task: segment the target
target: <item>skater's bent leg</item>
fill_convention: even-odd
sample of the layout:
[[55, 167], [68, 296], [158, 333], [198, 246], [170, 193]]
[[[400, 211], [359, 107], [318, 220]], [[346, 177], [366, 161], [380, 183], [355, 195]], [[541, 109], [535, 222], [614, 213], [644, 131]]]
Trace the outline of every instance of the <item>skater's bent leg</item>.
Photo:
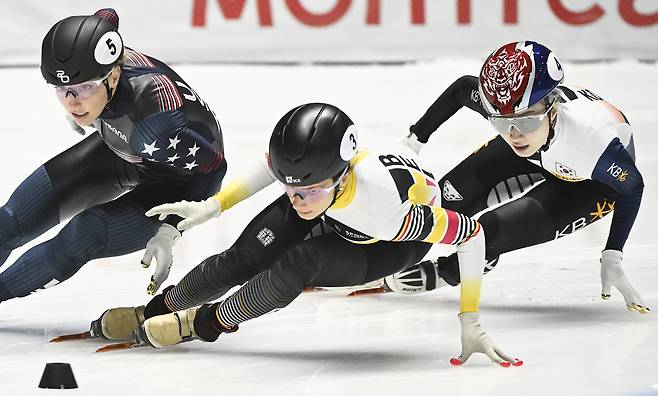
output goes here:
[[135, 166], [124, 161], [114, 155], [98, 133], [94, 133], [80, 142], [46, 162], [21, 183], [4, 206], [0, 208], [0, 265], [6, 260], [12, 250], [34, 239], [63, 220], [91, 207], [108, 201], [120, 195], [136, 183], [137, 171]]
[[54, 285], [67, 279], [76, 272], [87, 261], [87, 257], [95, 254], [102, 248], [105, 238], [105, 225], [102, 219], [92, 212], [84, 212], [74, 218], [61, 230], [57, 236], [28, 250], [9, 268], [0, 275], [0, 302], [15, 297], [23, 297], [36, 290]]
[[131, 206], [124, 203], [114, 201], [85, 211], [77, 215], [52, 239], [34, 247], [26, 252], [9, 268], [0, 274], [0, 302], [13, 298], [25, 296], [34, 291], [55, 285], [71, 277], [87, 262], [97, 258], [117, 256], [143, 249], [149, 239], [154, 235], [157, 222], [143, 215], [143, 208]]
[[[250, 254], [247, 250], [230, 248], [229, 250], [207, 258], [189, 272], [174, 288], [167, 292], [165, 297], [166, 311], [174, 311], [186, 309], [219, 298], [235, 286], [245, 282], [261, 270], [258, 264], [265, 262], [256, 260], [254, 255]], [[161, 313], [162, 307], [154, 308], [150, 302], [145, 314], [147, 318]]]
[[[319, 249], [319, 241], [326, 241], [338, 236], [328, 236], [307, 240], [291, 248], [273, 266], [258, 274], [251, 279], [235, 293], [222, 302], [217, 308], [222, 327], [230, 328], [240, 323], [285, 307], [301, 293], [305, 287], [310, 285], [315, 277], [319, 274], [323, 266], [331, 264], [330, 252]], [[365, 277], [365, 256], [362, 252], [354, 257], [355, 271], [353, 275], [357, 284]]]
[[[479, 219], [485, 234], [486, 256], [489, 268], [485, 267], [485, 273], [492, 269], [498, 262], [498, 258], [502, 253], [545, 242], [554, 238], [554, 230], [552, 220], [542, 204], [532, 197], [525, 196], [483, 214]], [[439, 276], [449, 284], [456, 287], [460, 282], [459, 262], [456, 253], [444, 258], [439, 258], [437, 265]]]
[[358, 245], [349, 242], [334, 234], [307, 240], [293, 247], [272, 267], [252, 278], [249, 282], [218, 306], [218, 314], [223, 326], [229, 328], [245, 321], [284, 307], [291, 303], [307, 286], [349, 286], [358, 285], [393, 273], [404, 267], [416, 262], [426, 254], [431, 245], [418, 242], [381, 242], [371, 245]]
[[[486, 247], [486, 256], [490, 271], [495, 265], [500, 254], [543, 243], [565, 236], [598, 220], [604, 216], [591, 216], [598, 206], [608, 203], [614, 203], [615, 195], [613, 191], [601, 183], [592, 180], [575, 183], [570, 183], [551, 178], [524, 196], [483, 214], [479, 219], [485, 233]], [[444, 259], [440, 258], [438, 264], [439, 274], [450, 284], [455, 285], [459, 283], [459, 265], [455, 254]]]
[[[77, 214], [88, 208], [115, 198], [135, 184], [138, 176], [136, 167], [116, 157], [99, 134], [95, 133], [51, 159], [29, 176], [14, 192], [6, 205], [0, 208], [0, 262], [5, 261], [13, 249], [37, 237], [64, 219]], [[105, 242], [111, 227], [102, 228], [103, 221], [96, 218], [91, 214], [85, 214], [75, 219], [54, 238], [26, 252], [15, 264], [0, 275], [0, 300], [22, 296], [45, 286], [50, 286], [67, 278], [93, 257], [94, 244], [105, 244], [111, 250], [110, 244]], [[118, 235], [116, 239], [120, 240], [124, 236]], [[79, 235], [77, 230], [84, 230]], [[139, 217], [145, 217], [140, 212]]]
[[227, 292], [232, 287], [242, 284], [265, 269], [271, 266], [292, 246], [303, 239], [320, 220], [307, 221], [300, 218], [294, 211], [287, 196], [282, 195], [255, 217], [245, 229], [232, 247], [222, 253], [209, 257], [191, 271], [170, 291], [166, 293], [163, 302], [159, 302], [157, 297], [147, 306], [146, 317], [165, 312], [180, 310], [199, 305], [216, 299]]
[[19, 185], [4, 206], [0, 207], [0, 266], [5, 261], [13, 249], [19, 247], [42, 234], [59, 222], [59, 213], [54, 190], [45, 168], [41, 166]]

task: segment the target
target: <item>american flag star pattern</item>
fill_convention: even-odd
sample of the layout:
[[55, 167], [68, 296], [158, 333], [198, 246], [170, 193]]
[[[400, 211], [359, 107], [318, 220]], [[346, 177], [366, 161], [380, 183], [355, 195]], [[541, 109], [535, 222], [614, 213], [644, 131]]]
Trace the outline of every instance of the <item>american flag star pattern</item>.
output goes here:
[[186, 138], [184, 133], [179, 133], [172, 138], [152, 140], [150, 143], [142, 143], [143, 147], [141, 153], [146, 160], [196, 172], [203, 173], [207, 173], [217, 169], [223, 160], [223, 156], [215, 151], [211, 146], [206, 148], [194, 139]]

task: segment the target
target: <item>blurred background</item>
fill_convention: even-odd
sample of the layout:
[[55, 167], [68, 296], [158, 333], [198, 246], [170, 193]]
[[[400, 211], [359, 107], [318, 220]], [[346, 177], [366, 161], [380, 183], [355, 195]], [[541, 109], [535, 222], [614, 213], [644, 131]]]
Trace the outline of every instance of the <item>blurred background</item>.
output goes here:
[[[38, 68], [42, 38], [55, 22], [70, 15], [88, 15], [103, 7], [116, 8], [120, 18], [120, 32], [126, 45], [170, 64], [216, 112], [223, 129], [228, 167], [227, 182], [264, 153], [274, 123], [291, 108], [307, 101], [325, 101], [339, 106], [356, 122], [362, 141], [401, 138], [445, 88], [464, 74], [477, 75], [484, 59], [498, 46], [516, 40], [537, 40], [552, 49], [564, 65], [566, 84], [585, 86], [621, 109], [633, 125], [638, 163], [646, 185], [642, 207], [624, 253], [627, 272], [650, 306], [658, 305], [655, 263], [658, 247], [654, 237], [658, 195], [658, 114], [654, 93], [658, 91], [658, 0], [44, 0], [1, 0], [0, 5], [0, 102], [2, 155], [0, 159], [0, 203], [5, 203], [16, 186], [41, 164], [83, 138], [70, 129], [53, 91], [47, 87]], [[0, 389], [19, 395], [35, 387], [45, 361], [71, 361], [82, 385], [100, 395], [139, 389], [184, 394], [190, 382], [226, 392], [286, 394], [394, 394], [431, 389], [459, 394], [655, 394], [658, 390], [654, 374], [658, 321], [653, 314], [640, 318], [627, 313], [619, 295], [602, 304], [597, 261], [609, 229], [609, 218], [557, 241], [504, 255], [498, 269], [487, 276], [481, 304], [496, 340], [529, 362], [522, 375], [502, 374], [482, 357], [465, 370], [451, 368], [446, 360], [458, 351], [457, 288], [409, 299], [383, 296], [379, 304], [306, 294], [281, 313], [245, 325], [229, 342], [204, 345], [193, 343], [172, 351], [101, 356], [91, 354], [97, 344], [51, 345], [45, 342], [54, 335], [83, 329], [107, 307], [148, 302], [145, 290], [153, 269], [141, 269], [141, 253], [89, 262], [69, 281], [26, 298], [7, 301], [0, 306], [0, 377]], [[175, 248], [175, 262], [169, 279], [173, 284], [203, 259], [230, 246], [252, 217], [283, 190], [274, 185], [207, 224], [187, 232]], [[441, 176], [495, 134], [485, 119], [465, 109], [446, 122], [421, 152], [423, 163]], [[59, 226], [11, 254], [2, 271], [28, 248], [54, 236]], [[181, 368], [181, 353], [195, 352], [184, 361], [188, 371]], [[108, 371], [118, 379], [107, 388]], [[431, 254], [446, 253], [445, 247], [436, 247]]]

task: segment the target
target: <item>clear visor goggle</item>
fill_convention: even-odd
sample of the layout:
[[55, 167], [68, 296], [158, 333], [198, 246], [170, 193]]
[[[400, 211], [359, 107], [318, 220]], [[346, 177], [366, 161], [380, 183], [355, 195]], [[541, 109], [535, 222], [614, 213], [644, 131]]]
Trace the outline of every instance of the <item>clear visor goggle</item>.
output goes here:
[[346, 167], [345, 169], [337, 179], [331, 186], [327, 187], [297, 187], [288, 185], [280, 182], [280, 184], [287, 194], [291, 199], [298, 195], [302, 200], [310, 202], [314, 202], [319, 200], [325, 197], [333, 191], [340, 183], [343, 178], [346, 174], [349, 167]]
[[529, 114], [524, 116], [512, 117], [507, 117], [496, 115], [491, 115], [487, 118], [491, 124], [498, 133], [503, 135], [507, 135], [511, 133], [513, 128], [517, 130], [520, 133], [524, 134], [531, 133], [539, 129], [539, 128], [555, 105], [558, 100], [553, 100], [544, 112], [537, 114]]
[[56, 86], [57, 85], [47, 84], [54, 88], [56, 95], [60, 101], [65, 101], [69, 95], [71, 95], [79, 100], [83, 100], [87, 99], [96, 93], [101, 85], [109, 76], [112, 72], [112, 69], [110, 72], [96, 80], [92, 80], [76, 84]]

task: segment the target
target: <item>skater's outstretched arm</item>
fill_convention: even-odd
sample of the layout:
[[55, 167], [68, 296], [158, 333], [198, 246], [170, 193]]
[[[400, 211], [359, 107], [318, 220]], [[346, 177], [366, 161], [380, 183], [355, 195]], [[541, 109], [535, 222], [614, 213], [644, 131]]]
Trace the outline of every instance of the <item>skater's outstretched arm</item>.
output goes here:
[[265, 161], [257, 161], [253, 167], [234, 180], [214, 195], [203, 201], [183, 201], [160, 205], [153, 208], [146, 212], [146, 216], [159, 216], [159, 220], [165, 220], [167, 216], [172, 215], [184, 218], [176, 227], [181, 231], [187, 230], [218, 216], [224, 211], [268, 186], [276, 181], [269, 167]]

